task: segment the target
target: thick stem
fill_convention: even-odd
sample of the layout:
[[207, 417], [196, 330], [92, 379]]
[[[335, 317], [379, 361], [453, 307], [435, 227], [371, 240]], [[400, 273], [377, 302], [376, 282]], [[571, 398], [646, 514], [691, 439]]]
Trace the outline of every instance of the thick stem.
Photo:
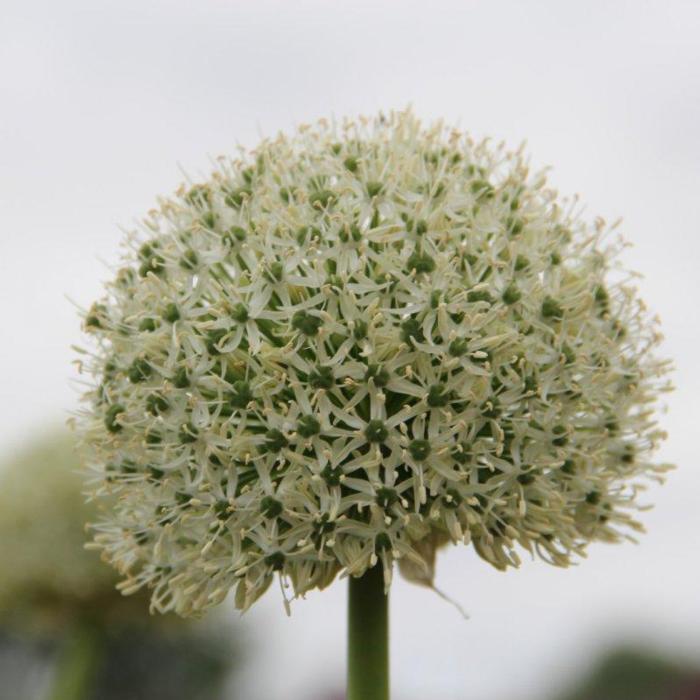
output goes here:
[[96, 629], [90, 625], [81, 625], [76, 628], [59, 655], [53, 687], [50, 696], [50, 700], [83, 700], [89, 696], [90, 687], [95, 674], [101, 653], [101, 646], [99, 636]]
[[347, 700], [389, 700], [388, 595], [384, 593], [383, 571], [381, 564], [377, 564], [360, 578], [349, 578], [348, 633], [348, 657]]

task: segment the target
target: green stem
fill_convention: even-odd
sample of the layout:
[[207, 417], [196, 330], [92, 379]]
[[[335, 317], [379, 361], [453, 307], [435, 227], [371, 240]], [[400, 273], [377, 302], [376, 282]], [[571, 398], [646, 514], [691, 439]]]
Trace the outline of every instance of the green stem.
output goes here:
[[389, 700], [388, 608], [388, 594], [384, 594], [383, 567], [378, 563], [359, 578], [349, 578], [348, 632], [348, 657], [347, 700]]
[[101, 650], [98, 631], [92, 625], [80, 625], [74, 629], [73, 633], [67, 641], [58, 658], [54, 683], [50, 696], [50, 700], [84, 700], [90, 696], [90, 689], [98, 665]]

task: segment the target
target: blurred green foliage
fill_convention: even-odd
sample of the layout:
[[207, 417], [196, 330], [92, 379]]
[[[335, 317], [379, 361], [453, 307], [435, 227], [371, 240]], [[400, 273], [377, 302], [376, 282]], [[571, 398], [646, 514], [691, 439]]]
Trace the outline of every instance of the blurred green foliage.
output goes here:
[[612, 650], [601, 659], [591, 672], [570, 690], [559, 696], [556, 700], [700, 700], [700, 668], [667, 657], [653, 650], [640, 647], [621, 646]]

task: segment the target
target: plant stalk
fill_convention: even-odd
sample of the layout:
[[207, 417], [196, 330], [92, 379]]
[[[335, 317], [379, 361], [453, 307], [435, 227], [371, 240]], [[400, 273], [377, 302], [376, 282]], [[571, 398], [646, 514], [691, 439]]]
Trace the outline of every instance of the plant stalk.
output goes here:
[[389, 700], [388, 594], [384, 594], [383, 570], [381, 564], [377, 564], [359, 578], [349, 577], [348, 622], [348, 653], [347, 700]]
[[98, 632], [92, 625], [82, 624], [75, 629], [59, 655], [53, 686], [50, 696], [50, 700], [84, 700], [90, 696], [91, 687], [99, 662], [102, 651]]

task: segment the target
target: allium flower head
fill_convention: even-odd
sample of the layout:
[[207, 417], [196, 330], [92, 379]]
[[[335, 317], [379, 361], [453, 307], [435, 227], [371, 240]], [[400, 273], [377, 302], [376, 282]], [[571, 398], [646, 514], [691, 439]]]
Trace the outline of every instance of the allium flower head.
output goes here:
[[541, 173], [531, 173], [524, 157], [437, 124], [426, 129], [409, 113], [300, 128], [294, 136], [273, 138], [235, 160], [222, 160], [209, 181], [184, 188], [163, 202], [128, 239], [125, 259], [105, 297], [86, 314], [85, 326], [98, 342], [87, 369], [95, 378], [81, 426], [91, 448], [95, 493], [118, 495], [112, 517], [96, 526], [104, 555], [126, 575], [125, 589], [151, 586], [153, 607], [189, 614], [219, 602], [233, 586], [237, 607], [248, 608], [279, 572], [297, 595], [328, 585], [340, 571], [357, 577], [380, 560], [388, 586], [395, 559], [412, 578], [429, 578], [435, 547], [449, 541], [471, 543], [482, 558], [501, 570], [520, 563], [515, 544], [555, 565], [565, 565], [592, 540], [617, 541], [627, 530], [640, 528], [632, 516], [640, 478], [657, 476], [664, 468], [649, 461], [660, 436], [651, 411], [668, 367], [652, 355], [660, 337], [625, 274], [614, 270], [618, 248], [602, 221], [589, 225], [579, 218], [575, 201], [559, 201]]

